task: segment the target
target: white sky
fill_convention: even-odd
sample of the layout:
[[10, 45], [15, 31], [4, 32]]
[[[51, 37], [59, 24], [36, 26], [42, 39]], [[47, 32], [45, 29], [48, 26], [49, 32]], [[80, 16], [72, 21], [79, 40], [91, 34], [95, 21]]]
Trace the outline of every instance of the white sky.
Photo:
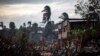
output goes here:
[[[64, 2], [65, 3], [59, 2], [54, 2], [46, 4], [44, 3], [36, 4], [32, 3], [34, 4], [30, 3], [26, 3], [14, 4], [7, 4], [0, 6], [0, 21], [3, 21], [6, 26], [8, 27], [10, 21], [14, 21], [17, 26], [18, 27], [24, 23], [24, 22], [27, 23], [28, 21], [32, 21], [33, 24], [35, 22], [40, 23], [42, 21], [42, 14], [44, 13], [41, 12], [43, 9], [45, 5], [49, 5], [51, 8], [52, 16], [51, 14], [51, 19], [55, 21], [56, 23], [59, 22], [60, 19], [58, 17], [62, 14], [60, 13], [67, 12], [68, 13], [70, 18], [80, 18], [80, 16], [79, 15], [75, 15], [74, 9], [75, 9], [74, 5], [76, 4], [76, 0], [70, 0], [72, 1]], [[38, 24], [40, 25], [42, 24]]]

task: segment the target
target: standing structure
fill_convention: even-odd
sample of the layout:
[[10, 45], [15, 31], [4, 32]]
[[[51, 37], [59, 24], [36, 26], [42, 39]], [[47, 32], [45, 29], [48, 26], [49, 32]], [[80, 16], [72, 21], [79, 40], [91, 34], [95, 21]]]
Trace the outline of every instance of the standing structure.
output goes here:
[[[80, 39], [76, 38], [72, 37], [71, 33], [72, 35], [71, 29], [72, 31], [75, 27], [81, 29], [82, 27], [86, 27], [87, 20], [86, 19], [82, 19], [78, 18], [80, 19], [76, 18], [71, 18], [64, 20], [59, 23], [58, 24], [58, 39], [59, 45], [62, 49], [62, 47], [70, 46], [72, 41], [77, 39], [78, 40]], [[87, 26], [92, 27], [90, 26], [94, 27], [97, 22], [97, 20], [92, 20], [88, 22], [91, 23]]]

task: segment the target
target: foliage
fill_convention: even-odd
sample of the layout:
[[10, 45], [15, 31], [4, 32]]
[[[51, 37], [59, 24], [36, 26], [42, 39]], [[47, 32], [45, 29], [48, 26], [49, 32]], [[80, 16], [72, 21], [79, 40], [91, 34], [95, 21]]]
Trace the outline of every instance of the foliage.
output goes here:
[[47, 5], [43, 8], [45, 9], [41, 12], [45, 12], [43, 15], [43, 23], [45, 23], [49, 21], [51, 14], [51, 10], [49, 6]]
[[85, 30], [81, 29], [75, 29], [71, 30], [72, 35], [77, 36], [82, 36], [85, 32]]
[[[71, 30], [72, 35], [75, 36], [84, 36], [82, 35], [88, 34], [92, 36], [93, 37], [95, 37], [97, 35], [98, 31], [95, 30], [97, 29], [87, 29], [89, 30], [85, 29], [77, 29], [79, 28]], [[87, 32], [88, 32], [89, 33], [87, 33]]]
[[44, 32], [45, 35], [51, 34], [54, 28], [54, 23], [53, 25], [52, 21], [50, 21], [46, 24]]
[[62, 16], [58, 17], [64, 20], [68, 20], [69, 18], [68, 14], [65, 12], [64, 13], [63, 11]]
[[9, 27], [11, 29], [15, 29], [15, 23], [14, 22], [10, 22]]
[[[74, 6], [76, 7], [75, 12], [76, 14], [80, 14], [83, 18], [91, 17], [95, 16], [96, 18], [100, 11], [100, 0], [79, 0], [77, 1], [78, 3]], [[97, 14], [97, 15], [96, 16], [96, 14]]]
[[90, 31], [91, 36], [95, 37], [97, 35], [98, 31], [95, 30], [97, 29], [90, 29], [91, 33]]
[[38, 24], [36, 23], [35, 22], [32, 26], [32, 29], [36, 34], [38, 30]]

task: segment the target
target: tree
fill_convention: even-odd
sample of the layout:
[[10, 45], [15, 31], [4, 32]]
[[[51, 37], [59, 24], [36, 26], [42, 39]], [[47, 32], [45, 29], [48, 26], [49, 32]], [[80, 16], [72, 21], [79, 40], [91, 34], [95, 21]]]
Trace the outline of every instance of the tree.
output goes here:
[[2, 27], [3, 29], [4, 24], [3, 26], [3, 22], [0, 22], [0, 27]]
[[11, 29], [15, 29], [15, 23], [14, 22], [10, 22], [9, 27]]
[[32, 26], [32, 29], [36, 34], [38, 30], [38, 24], [36, 23], [35, 22]]
[[31, 26], [32, 22], [31, 24], [31, 21], [28, 21], [28, 25]]
[[75, 12], [76, 14], [80, 14], [82, 17], [90, 20], [91, 19], [95, 19], [99, 20], [100, 8], [100, 0], [81, 0], [77, 1], [79, 3], [74, 6], [76, 7]]
[[63, 12], [61, 16], [58, 18], [64, 19], [62, 20], [66, 20], [70, 18], [69, 17], [67, 13], [65, 12]]
[[53, 21], [49, 21], [46, 25], [44, 31], [45, 36], [49, 36], [48, 35], [53, 33], [54, 26]]
[[28, 21], [27, 33], [28, 37], [32, 29], [31, 28], [31, 24], [32, 26], [31, 21]]
[[2, 32], [3, 26], [3, 22], [0, 22], [0, 36], [4, 35], [3, 34], [3, 30]]
[[43, 15], [43, 23], [47, 23], [45, 22], [49, 21], [51, 14], [51, 10], [49, 6], [47, 5], [43, 8], [45, 9], [41, 12], [45, 12]]
[[16, 34], [15, 23], [14, 22], [10, 22], [9, 26], [10, 30], [9, 28], [9, 33], [10, 37], [14, 37]]

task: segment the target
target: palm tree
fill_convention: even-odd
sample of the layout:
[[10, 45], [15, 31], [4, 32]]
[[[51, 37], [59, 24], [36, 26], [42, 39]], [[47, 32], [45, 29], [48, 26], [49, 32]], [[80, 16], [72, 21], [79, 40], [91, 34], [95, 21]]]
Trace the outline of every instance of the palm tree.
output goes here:
[[45, 12], [43, 15], [43, 23], [45, 23], [49, 21], [51, 14], [51, 10], [49, 6], [47, 5], [43, 8], [45, 9], [41, 12]]

